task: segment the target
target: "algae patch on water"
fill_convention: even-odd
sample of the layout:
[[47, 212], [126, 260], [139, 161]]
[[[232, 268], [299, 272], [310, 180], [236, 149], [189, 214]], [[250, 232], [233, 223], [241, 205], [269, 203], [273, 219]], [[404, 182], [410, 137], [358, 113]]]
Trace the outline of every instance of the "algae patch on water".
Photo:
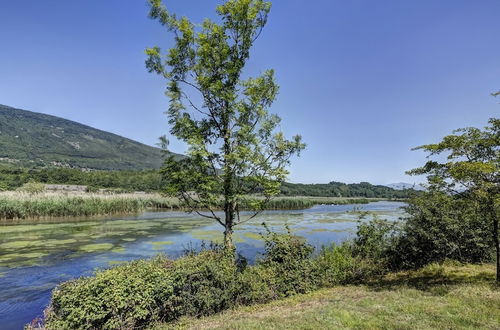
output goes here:
[[191, 236], [195, 239], [206, 241], [210, 241], [218, 243], [222, 243], [223, 241], [222, 231], [212, 230], [196, 230], [191, 233]]
[[113, 248], [113, 244], [109, 243], [98, 243], [94, 244], [90, 244], [84, 245], [80, 247], [80, 250], [87, 252], [92, 252], [105, 251], [109, 250]]
[[163, 247], [167, 245], [171, 245], [175, 242], [171, 241], [153, 241], [148, 243], [152, 244], [154, 250], [159, 250], [163, 249]]

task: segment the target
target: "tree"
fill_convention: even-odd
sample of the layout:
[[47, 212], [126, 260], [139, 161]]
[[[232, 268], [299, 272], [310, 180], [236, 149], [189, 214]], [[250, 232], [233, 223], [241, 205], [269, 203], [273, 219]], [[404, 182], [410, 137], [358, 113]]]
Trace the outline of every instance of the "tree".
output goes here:
[[497, 270], [497, 282], [500, 282], [500, 253], [499, 230], [500, 188], [500, 119], [491, 118], [488, 125], [483, 130], [471, 127], [457, 130], [451, 135], [444, 137], [442, 141], [436, 144], [429, 144], [414, 148], [430, 152], [429, 157], [434, 155], [447, 154], [446, 162], [429, 161], [422, 167], [407, 172], [413, 175], [427, 174], [430, 191], [442, 191], [468, 199], [481, 205], [479, 212], [490, 223], [492, 239], [495, 246]]
[[[160, 0], [149, 0], [151, 7], [149, 16], [157, 20], [175, 35], [175, 46], [162, 56], [160, 47], [148, 48], [146, 66], [150, 72], [154, 72], [167, 79], [167, 95], [171, 101], [167, 113], [171, 127], [170, 133], [188, 145], [187, 157], [179, 161], [170, 158], [166, 160], [162, 173], [167, 181], [167, 194], [178, 196], [189, 210], [205, 217], [214, 219], [224, 227], [224, 242], [226, 247], [232, 248], [232, 235], [234, 226], [252, 218], [260, 212], [271, 197], [279, 193], [280, 185], [288, 173], [286, 169], [292, 155], [298, 155], [305, 146], [298, 134], [288, 141], [282, 132], [276, 132], [281, 118], [267, 112], [279, 92], [272, 70], [267, 70], [259, 77], [242, 80], [242, 73], [249, 56], [251, 47], [261, 33], [266, 23], [271, 4], [261, 0], [229, 0], [215, 9], [220, 17], [219, 23], [206, 19], [199, 25], [192, 24], [186, 17], [179, 18], [169, 12]], [[260, 191], [264, 197], [250, 203], [245, 199], [245, 195]], [[253, 213], [244, 219], [240, 215], [240, 210], [245, 207], [252, 209]], [[223, 217], [215, 211], [222, 206], [224, 213]]]

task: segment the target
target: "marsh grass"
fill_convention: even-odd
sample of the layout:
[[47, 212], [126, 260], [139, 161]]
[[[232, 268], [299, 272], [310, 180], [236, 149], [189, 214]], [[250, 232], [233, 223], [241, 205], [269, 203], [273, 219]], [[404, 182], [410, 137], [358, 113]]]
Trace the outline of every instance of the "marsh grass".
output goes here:
[[[75, 217], [120, 214], [133, 214], [148, 209], [154, 209], [183, 210], [183, 206], [177, 198], [165, 197], [159, 194], [105, 194], [83, 193], [52, 193], [48, 192], [35, 194], [23, 192], [1, 192], [0, 197], [0, 219], [6, 220], [52, 218], [57, 217]], [[306, 209], [318, 204], [354, 204], [367, 203], [375, 199], [301, 197], [278, 197], [273, 199], [266, 205], [266, 209], [272, 210], [287, 209]], [[248, 201], [262, 197], [256, 196], [248, 196]]]
[[181, 207], [179, 201], [174, 198], [168, 198], [155, 194], [122, 194], [112, 195], [81, 193], [77, 194], [47, 193], [33, 194], [18, 192], [5, 192], [0, 194], [0, 219], [20, 219], [54, 217], [66, 217], [108, 215], [120, 213], [135, 213], [147, 209], [178, 209]]

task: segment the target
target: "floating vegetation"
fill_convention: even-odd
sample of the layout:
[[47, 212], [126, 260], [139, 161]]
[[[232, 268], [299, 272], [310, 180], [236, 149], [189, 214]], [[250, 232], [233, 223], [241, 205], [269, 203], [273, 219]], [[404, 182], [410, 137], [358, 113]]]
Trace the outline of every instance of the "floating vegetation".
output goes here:
[[171, 241], [152, 241], [154, 242], [149, 242], [153, 247], [154, 250], [159, 250], [163, 249], [165, 245], [171, 245], [175, 242]]
[[94, 244], [89, 244], [81, 246], [79, 249], [86, 252], [93, 252], [104, 251], [109, 250], [113, 248], [113, 244], [109, 243], [96, 243]]
[[263, 239], [262, 235], [257, 233], [251, 232], [245, 232], [241, 235], [243, 236], [250, 239], [257, 240], [263, 240]]
[[111, 252], [116, 253], [121, 253], [125, 252], [125, 248], [120, 246], [121, 247], [116, 247], [111, 250]]

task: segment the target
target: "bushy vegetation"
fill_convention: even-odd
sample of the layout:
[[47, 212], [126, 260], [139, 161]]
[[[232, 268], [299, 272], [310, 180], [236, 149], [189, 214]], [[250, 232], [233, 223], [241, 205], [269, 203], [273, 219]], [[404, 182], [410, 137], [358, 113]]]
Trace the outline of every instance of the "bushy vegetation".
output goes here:
[[[88, 186], [90, 190], [107, 189], [119, 189], [125, 192], [141, 191], [150, 192], [160, 192], [166, 187], [163, 177], [158, 170], [128, 171], [103, 171], [97, 170], [89, 171], [73, 168], [59, 168], [55, 167], [35, 168], [25, 168], [17, 166], [0, 165], [0, 186], [5, 190], [14, 190], [31, 181], [49, 184], [60, 184], [83, 185]], [[281, 187], [281, 195], [288, 197], [310, 196], [319, 197], [329, 197], [342, 199], [351, 198], [406, 198], [418, 192], [411, 190], [395, 190], [389, 187], [373, 185], [368, 183], [348, 184], [333, 182], [326, 184], [294, 184], [284, 182]]]
[[429, 191], [409, 200], [406, 209], [407, 216], [397, 223], [376, 219], [367, 223], [360, 224], [353, 246], [353, 254], [377, 263], [378, 269], [387, 271], [391, 270], [414, 269], [436, 262], [442, 262], [446, 260], [454, 260], [465, 263], [477, 263], [490, 262], [494, 260], [494, 249], [493, 238], [489, 233], [491, 224], [484, 220], [479, 210], [481, 206], [466, 198], [462, 195], [450, 195], [436, 191]]
[[[175, 323], [175, 328], [186, 329], [337, 329], [497, 329], [500, 318], [500, 290], [491, 285], [494, 280], [494, 265], [464, 265], [456, 263], [430, 264], [420, 270], [392, 273], [364, 285], [337, 286], [260, 305], [242, 307], [207, 317], [197, 318], [186, 317]], [[174, 329], [171, 324], [157, 324], [151, 328], [158, 330]]]
[[318, 255], [313, 256], [313, 248], [302, 240], [288, 233], [284, 234], [268, 233], [265, 237], [266, 246], [264, 255], [253, 265], [249, 265], [240, 258], [235, 258], [233, 252], [216, 246], [197, 253], [192, 253], [173, 261], [161, 256], [148, 260], [138, 261], [119, 266], [108, 270], [98, 271], [94, 277], [85, 277], [64, 283], [54, 290], [51, 303], [46, 312], [45, 326], [49, 329], [94, 329], [138, 328], [152, 322], [163, 321], [172, 321], [184, 316], [205, 316], [240, 305], [246, 305], [265, 302], [341, 283], [348, 283], [360, 279], [364, 272], [356, 258], [352, 257], [349, 245], [325, 247]]
[[9, 190], [14, 190], [31, 181], [49, 184], [59, 184], [82, 185], [88, 186], [90, 190], [107, 189], [120, 189], [127, 192], [140, 191], [150, 192], [162, 190], [164, 183], [161, 176], [158, 171], [154, 170], [134, 171], [101, 171], [97, 170], [91, 171], [84, 171], [79, 169], [50, 167], [44, 168], [26, 168], [2, 165], [0, 168], [0, 182]]

